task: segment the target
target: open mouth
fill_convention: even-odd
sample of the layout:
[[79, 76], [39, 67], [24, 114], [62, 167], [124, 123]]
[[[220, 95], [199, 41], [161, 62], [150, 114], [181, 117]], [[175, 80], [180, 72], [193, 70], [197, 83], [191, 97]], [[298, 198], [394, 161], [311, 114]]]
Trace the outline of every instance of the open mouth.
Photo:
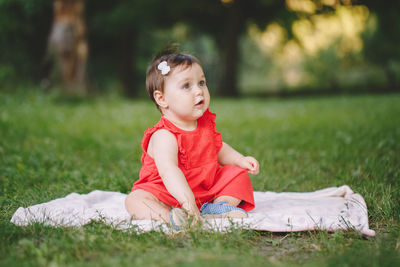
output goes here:
[[195, 105], [196, 106], [202, 106], [204, 104], [204, 100], [202, 100], [198, 101]]

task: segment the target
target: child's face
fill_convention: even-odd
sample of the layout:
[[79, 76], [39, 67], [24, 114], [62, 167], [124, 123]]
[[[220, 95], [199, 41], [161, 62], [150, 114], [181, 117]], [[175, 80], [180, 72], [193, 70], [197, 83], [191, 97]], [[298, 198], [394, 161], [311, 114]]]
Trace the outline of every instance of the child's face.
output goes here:
[[165, 111], [169, 115], [173, 115], [177, 119], [185, 121], [193, 121], [202, 116], [209, 106], [210, 101], [210, 97], [202, 67], [199, 64], [195, 63], [190, 66], [186, 67], [179, 66], [175, 68], [171, 74], [167, 76], [164, 82], [164, 100], [167, 106]]

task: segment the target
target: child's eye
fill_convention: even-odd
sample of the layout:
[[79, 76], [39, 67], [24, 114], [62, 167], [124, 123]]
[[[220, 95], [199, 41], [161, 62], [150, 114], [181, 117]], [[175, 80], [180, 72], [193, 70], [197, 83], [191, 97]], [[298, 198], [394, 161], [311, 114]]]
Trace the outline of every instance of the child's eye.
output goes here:
[[205, 85], [205, 81], [200, 81], [199, 83], [199, 87], [200, 85], [201, 87]]
[[189, 83], [187, 83], [183, 85], [184, 90], [185, 89], [189, 89], [190, 87]]

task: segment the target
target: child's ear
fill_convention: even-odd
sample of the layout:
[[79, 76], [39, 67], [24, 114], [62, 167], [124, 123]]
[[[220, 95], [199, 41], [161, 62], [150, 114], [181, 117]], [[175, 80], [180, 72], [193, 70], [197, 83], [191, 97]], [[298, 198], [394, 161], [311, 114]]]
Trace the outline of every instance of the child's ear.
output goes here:
[[168, 105], [165, 100], [163, 92], [159, 91], [160, 90], [156, 90], [153, 92], [153, 96], [156, 102], [160, 108], [164, 108], [164, 109], [168, 107]]

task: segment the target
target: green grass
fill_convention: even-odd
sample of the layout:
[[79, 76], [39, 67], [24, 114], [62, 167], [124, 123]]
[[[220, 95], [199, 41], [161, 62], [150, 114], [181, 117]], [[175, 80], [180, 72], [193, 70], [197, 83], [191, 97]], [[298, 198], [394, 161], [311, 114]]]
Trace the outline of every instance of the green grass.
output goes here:
[[210, 233], [197, 229], [173, 236], [152, 232], [139, 235], [133, 232], [118, 231], [100, 223], [93, 223], [81, 228], [52, 228], [37, 224], [26, 227], [17, 227], [9, 222], [16, 209], [62, 197], [72, 192], [87, 193], [96, 189], [128, 193], [140, 169], [140, 143], [144, 130], [158, 121], [159, 113], [149, 100], [130, 101], [113, 97], [99, 97], [89, 101], [65, 101], [55, 96], [32, 92], [23, 94], [2, 92], [0, 96], [0, 265], [5, 266], [113, 266], [117, 265], [184, 266], [249, 266], [281, 265], [334, 266], [394, 266], [400, 263], [400, 95], [384, 95], [346, 96], [316, 98], [272, 99], [212, 100], [211, 110], [217, 114], [217, 126], [225, 141], [243, 153], [255, 156], [261, 163], [260, 175], [251, 177], [256, 191], [309, 191], [346, 184], [365, 198], [369, 209], [370, 226], [378, 232], [376, 238], [365, 238], [353, 231], [329, 233], [323, 231], [281, 234], [236, 230], [228, 234]]

